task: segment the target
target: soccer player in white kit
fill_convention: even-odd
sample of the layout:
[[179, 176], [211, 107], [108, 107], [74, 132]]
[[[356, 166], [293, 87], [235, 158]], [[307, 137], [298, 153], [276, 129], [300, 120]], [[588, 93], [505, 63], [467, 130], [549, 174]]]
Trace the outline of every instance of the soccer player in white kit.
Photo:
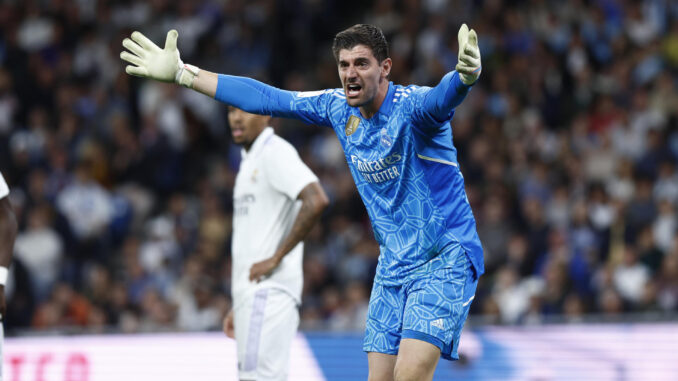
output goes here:
[[303, 240], [329, 202], [315, 175], [302, 161], [292, 145], [277, 135], [268, 124], [270, 116], [251, 114], [229, 106], [228, 117], [234, 142], [242, 146], [242, 159], [235, 183], [233, 198], [234, 202], [232, 244], [232, 288], [233, 308], [225, 318], [223, 326], [225, 333], [237, 341], [239, 379], [251, 381], [287, 380], [290, 346], [298, 328], [302, 286], [302, 262]]
[[[5, 293], [5, 286], [8, 274], [8, 270], [13, 254], [13, 248], [18, 229], [17, 222], [8, 197], [9, 193], [9, 188], [0, 172], [0, 323], [3, 319], [6, 311]], [[2, 324], [0, 324], [0, 381], [2, 380], [2, 342], [4, 335]]]

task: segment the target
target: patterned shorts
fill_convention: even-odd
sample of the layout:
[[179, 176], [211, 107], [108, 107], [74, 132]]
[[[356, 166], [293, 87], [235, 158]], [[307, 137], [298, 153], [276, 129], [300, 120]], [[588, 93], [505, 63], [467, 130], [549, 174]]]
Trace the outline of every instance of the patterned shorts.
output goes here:
[[367, 352], [375, 352], [394, 355], [398, 353], [400, 341], [404, 338], [411, 338], [428, 342], [440, 348], [442, 357], [449, 360], [458, 360], [457, 350], [461, 331], [468, 314], [477, 287], [477, 277], [467, 254], [460, 248], [451, 267], [438, 269], [431, 273], [398, 286], [387, 286], [375, 283], [373, 287], [370, 299], [363, 350]]

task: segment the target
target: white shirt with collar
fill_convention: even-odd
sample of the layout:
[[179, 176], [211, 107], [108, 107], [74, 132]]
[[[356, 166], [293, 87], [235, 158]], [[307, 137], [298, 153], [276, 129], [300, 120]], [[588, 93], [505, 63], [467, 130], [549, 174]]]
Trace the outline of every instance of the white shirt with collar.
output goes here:
[[236, 177], [233, 198], [234, 203], [232, 245], [232, 291], [234, 307], [257, 290], [266, 287], [278, 288], [290, 294], [300, 304], [303, 281], [302, 264], [303, 243], [300, 243], [285, 256], [280, 264], [269, 277], [258, 283], [249, 281], [250, 268], [255, 263], [271, 257], [283, 239], [290, 230], [301, 206], [301, 201], [296, 199], [303, 188], [318, 180], [309, 168], [303, 163], [294, 147], [289, 143], [275, 134], [271, 127], [266, 127], [254, 141], [249, 151], [242, 150], [242, 158], [239, 171]]

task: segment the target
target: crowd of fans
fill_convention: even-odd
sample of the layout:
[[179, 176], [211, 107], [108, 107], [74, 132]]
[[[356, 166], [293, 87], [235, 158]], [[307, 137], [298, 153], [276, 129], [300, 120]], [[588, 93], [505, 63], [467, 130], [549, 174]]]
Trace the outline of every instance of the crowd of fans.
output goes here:
[[[176, 27], [183, 60], [215, 72], [252, 76], [289, 90], [313, 90], [340, 86], [330, 48], [333, 34], [358, 22], [380, 25], [390, 42], [394, 83], [433, 85], [457, 63], [456, 31], [463, 21], [478, 31], [484, 73], [452, 120], [454, 142], [484, 247], [487, 273], [481, 278], [471, 318], [507, 324], [545, 321], [554, 315], [574, 322], [592, 314], [614, 317], [630, 313], [675, 313], [678, 309], [678, 248], [676, 208], [678, 201], [678, 4], [667, 0], [522, 0], [449, 1], [431, 0], [318, 1], [314, 0], [103, 1], [34, 0], [0, 2], [0, 169], [8, 182], [20, 225], [8, 294], [7, 330], [145, 331], [218, 329], [230, 305], [230, 238], [233, 184], [241, 150], [231, 142], [224, 106], [190, 90], [129, 77], [119, 57], [122, 39], [138, 29], [161, 45], [168, 30]], [[278, 133], [293, 143], [318, 176], [332, 203], [308, 238], [305, 251], [302, 329], [361, 330], [379, 250], [333, 130], [277, 118], [273, 123]]]

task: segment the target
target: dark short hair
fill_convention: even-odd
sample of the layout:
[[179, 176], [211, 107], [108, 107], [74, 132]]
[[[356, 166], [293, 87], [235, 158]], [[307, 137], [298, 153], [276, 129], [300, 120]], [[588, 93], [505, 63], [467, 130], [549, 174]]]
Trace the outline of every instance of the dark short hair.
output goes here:
[[349, 50], [358, 45], [364, 45], [370, 48], [375, 57], [380, 63], [385, 59], [389, 57], [389, 50], [387, 41], [381, 29], [375, 26], [367, 24], [357, 24], [336, 34], [332, 46], [332, 50], [336, 61], [339, 61], [339, 54], [340, 50], [345, 49]]

